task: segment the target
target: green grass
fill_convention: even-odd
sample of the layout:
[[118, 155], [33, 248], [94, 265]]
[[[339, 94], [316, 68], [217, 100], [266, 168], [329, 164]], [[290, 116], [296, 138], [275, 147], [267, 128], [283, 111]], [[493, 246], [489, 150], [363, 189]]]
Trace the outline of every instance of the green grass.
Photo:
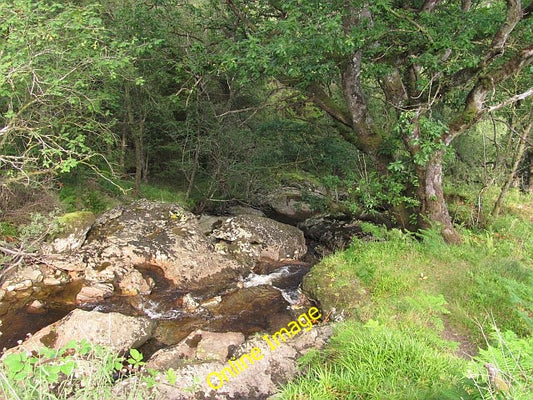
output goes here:
[[7, 236], [8, 237], [17, 237], [19, 232], [18, 231], [17, 227], [10, 223], [2, 221], [1, 223], [0, 221], [0, 239]]
[[[465, 391], [463, 399], [503, 399], [505, 394], [497, 392], [488, 380], [484, 364], [488, 362], [496, 364], [509, 384], [513, 399], [533, 399], [531, 380], [531, 360], [533, 325], [533, 209], [530, 197], [512, 193], [507, 202], [505, 214], [487, 224], [484, 229], [471, 230], [461, 229], [463, 244], [448, 246], [436, 230], [428, 230], [416, 235], [364, 224], [362, 228], [382, 240], [370, 241], [355, 239], [351, 248], [328, 257], [315, 266], [305, 279], [304, 288], [319, 300], [326, 314], [334, 308], [334, 314], [345, 316], [346, 320], [322, 358], [309, 360], [307, 375], [291, 383], [281, 392], [281, 399], [460, 399], [458, 393]], [[483, 349], [471, 364], [458, 357], [457, 349], [472, 352]], [[438, 364], [441, 375], [431, 373], [431, 364]], [[504, 332], [499, 339], [493, 336], [487, 337], [486, 332]], [[400, 370], [397, 376], [391, 366]]]
[[[376, 319], [382, 321], [418, 323], [428, 326], [427, 315], [443, 316], [461, 332], [467, 332], [477, 344], [483, 342], [478, 327], [478, 322], [487, 328], [492, 322], [485, 317], [492, 315], [502, 330], [508, 329], [522, 335], [533, 333], [533, 225], [516, 217], [507, 215], [494, 222], [490, 229], [482, 232], [462, 231], [464, 243], [455, 247], [446, 245], [435, 230], [422, 232], [422, 241], [412, 235], [393, 230], [386, 233], [387, 240], [371, 242], [356, 240], [348, 250], [335, 254], [314, 267], [308, 278], [312, 283], [306, 283], [307, 287], [321, 286], [328, 293], [318, 293], [319, 298], [331, 297], [338, 293], [343, 293], [339, 298], [347, 301], [348, 292], [356, 287], [367, 292], [366, 301], [360, 301], [353, 305], [340, 303], [341, 308], [349, 307], [347, 311], [357, 314], [361, 320]], [[442, 299], [443, 310], [433, 310], [427, 299], [432, 297]]]
[[185, 193], [176, 189], [163, 186], [145, 184], [141, 184], [141, 197], [145, 198], [149, 200], [173, 203], [178, 203], [188, 208], [192, 207], [192, 204], [190, 200], [186, 200]]
[[307, 399], [312, 400], [357, 399], [458, 399], [462, 393], [459, 383], [464, 366], [464, 362], [432, 347], [430, 343], [399, 329], [390, 329], [374, 322], [365, 325], [350, 323], [338, 326], [336, 334], [326, 350], [308, 355], [301, 361], [304, 367], [310, 369], [305, 375], [286, 386], [279, 396], [280, 399]]
[[[73, 212], [82, 210], [89, 211], [95, 214], [99, 214], [124, 202], [132, 201], [133, 185], [132, 181], [117, 181], [115, 186], [109, 182], [101, 179], [97, 181], [93, 179], [88, 182], [81, 184], [77, 181], [66, 181], [61, 188], [59, 192], [59, 196], [62, 205], [66, 212]], [[141, 184], [139, 197], [154, 201], [169, 202], [178, 203], [188, 208], [193, 206], [192, 202], [186, 200], [184, 192], [174, 188], [152, 184]]]

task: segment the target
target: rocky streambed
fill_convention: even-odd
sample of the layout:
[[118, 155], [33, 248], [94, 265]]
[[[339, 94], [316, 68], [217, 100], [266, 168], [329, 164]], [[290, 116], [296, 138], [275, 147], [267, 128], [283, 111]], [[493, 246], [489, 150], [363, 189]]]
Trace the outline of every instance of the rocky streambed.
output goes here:
[[[263, 345], [256, 334], [277, 332], [314, 305], [300, 290], [301, 280], [313, 263], [304, 257], [308, 251], [302, 230], [267, 218], [252, 209], [242, 209], [234, 216], [196, 216], [175, 204], [140, 201], [107, 212], [95, 220], [89, 216], [77, 220], [67, 231], [43, 248], [42, 263], [26, 266], [3, 280], [0, 289], [0, 311], [3, 324], [0, 346], [13, 350], [33, 350], [43, 346], [59, 348], [70, 340], [88, 339], [95, 343], [107, 345], [119, 352], [138, 347], [149, 360], [149, 367], [161, 370], [174, 368], [183, 379], [173, 385], [163, 384], [161, 398], [188, 398], [198, 376], [222, 367], [230, 357]], [[296, 358], [310, 348], [323, 345], [331, 333], [329, 327], [322, 323], [294, 340], [281, 343], [275, 354], [264, 349], [265, 360], [216, 391], [208, 387], [197, 387], [197, 398], [266, 398], [275, 391], [276, 386], [296, 373]], [[355, 233], [347, 224], [321, 219], [305, 222], [302, 227], [314, 242], [330, 248], [340, 247]], [[318, 229], [317, 224], [325, 225], [326, 229]], [[327, 237], [320, 239], [320, 231]]]

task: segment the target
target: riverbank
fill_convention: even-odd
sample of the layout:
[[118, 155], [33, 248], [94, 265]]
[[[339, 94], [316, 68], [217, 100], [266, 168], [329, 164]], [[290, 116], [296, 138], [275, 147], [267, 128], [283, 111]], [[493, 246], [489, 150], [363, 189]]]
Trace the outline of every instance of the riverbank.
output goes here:
[[463, 244], [447, 246], [436, 231], [425, 231], [415, 235], [364, 224], [364, 229], [380, 240], [366, 241], [356, 239], [350, 248], [324, 259], [306, 276], [303, 287], [321, 303], [323, 313], [333, 320], [341, 320], [328, 349], [310, 355], [302, 361], [305, 374], [285, 387], [279, 395], [280, 399], [425, 399], [530, 399], [533, 393], [533, 248], [532, 202], [524, 197], [520, 202], [510, 203], [504, 215], [491, 222], [485, 229], [473, 230], [462, 229]]

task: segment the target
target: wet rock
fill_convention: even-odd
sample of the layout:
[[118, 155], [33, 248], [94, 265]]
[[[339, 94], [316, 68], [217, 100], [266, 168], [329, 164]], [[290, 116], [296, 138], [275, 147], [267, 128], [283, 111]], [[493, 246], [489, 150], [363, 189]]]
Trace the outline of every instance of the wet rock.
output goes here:
[[238, 289], [238, 290], [223, 297], [220, 303], [211, 310], [216, 317], [209, 325], [211, 329], [219, 330], [231, 324], [233, 330], [242, 332], [248, 334], [268, 329], [279, 324], [277, 320], [288, 306], [280, 291], [269, 285], [262, 285], [253, 287]]
[[43, 274], [41, 270], [39, 269], [35, 269], [32, 267], [30, 265], [19, 272], [19, 276], [23, 279], [31, 281], [33, 283], [39, 283], [43, 281]]
[[20, 345], [10, 351], [32, 351], [37, 350], [45, 346], [57, 349], [63, 347], [71, 340], [80, 341], [85, 339], [94, 344], [105, 345], [116, 351], [123, 351], [140, 346], [150, 338], [155, 328], [155, 322], [143, 317], [131, 317], [116, 313], [101, 313], [94, 311], [85, 311], [76, 309], [59, 321], [40, 330]]
[[118, 286], [120, 289], [122, 295], [130, 296], [134, 296], [140, 294], [146, 295], [151, 293], [153, 287], [155, 283], [152, 279], [145, 279], [143, 275], [138, 270], [134, 269], [126, 272], [122, 278], [119, 282]]
[[86, 286], [82, 287], [80, 291], [76, 296], [76, 304], [82, 304], [93, 303], [101, 301], [106, 298], [110, 297], [114, 292], [114, 288], [112, 284], [108, 283], [95, 283], [90, 286]]
[[[234, 356], [238, 359], [245, 354], [250, 354], [253, 348], [260, 349], [261, 358], [247, 364], [247, 368], [243, 368], [236, 376], [232, 377], [219, 388], [215, 390], [208, 384], [207, 377], [214, 372], [219, 372], [230, 365], [226, 362], [210, 362], [184, 365], [182, 359], [176, 359], [165, 364], [160, 370], [165, 370], [170, 367], [174, 369], [179, 378], [173, 385], [165, 379], [157, 386], [159, 399], [209, 399], [213, 400], [232, 399], [245, 399], [250, 400], [265, 399], [276, 392], [280, 384], [284, 383], [298, 372], [296, 359], [313, 348], [320, 348], [326, 343], [332, 333], [331, 328], [326, 325], [313, 327], [311, 330], [285, 342], [281, 342], [279, 346], [272, 350], [264, 339], [258, 337], [250, 339], [234, 350]], [[212, 384], [217, 385], [216, 378], [212, 379]]]
[[267, 260], [279, 261], [283, 259], [290, 260], [297, 260], [305, 255], [307, 249], [303, 233], [297, 228], [263, 217], [251, 215], [244, 215], [226, 219], [221, 226], [213, 231], [212, 237], [218, 239], [217, 250], [225, 254], [229, 254], [249, 266], [254, 266], [257, 262]]
[[199, 306], [199, 304], [193, 297], [190, 293], [189, 293], [184, 296], [183, 296], [181, 300], [182, 302], [182, 306], [185, 311], [190, 313], [195, 311]]
[[308, 239], [312, 240], [318, 244], [315, 248], [316, 253], [322, 257], [333, 252], [347, 248], [352, 241], [354, 237], [361, 237], [365, 236], [360, 226], [360, 221], [334, 216], [322, 216], [308, 219], [298, 225]]
[[[216, 296], [203, 301], [200, 305], [200, 306], [204, 308], [211, 309], [217, 306], [221, 301], [222, 297], [220, 296]], [[0, 298], [1, 300], [1, 296]]]
[[62, 280], [55, 277], [47, 277], [43, 279], [43, 284], [46, 286], [59, 286], [63, 284], [64, 283]]
[[154, 340], [155, 340], [162, 345], [167, 346], [172, 346], [179, 343], [195, 330], [204, 328], [209, 325], [209, 316], [205, 314], [198, 315], [188, 315], [178, 320], [160, 320], [153, 335]]
[[41, 314], [46, 312], [46, 309], [44, 305], [41, 301], [37, 300], [35, 300], [29, 304], [27, 308], [27, 312], [31, 314]]

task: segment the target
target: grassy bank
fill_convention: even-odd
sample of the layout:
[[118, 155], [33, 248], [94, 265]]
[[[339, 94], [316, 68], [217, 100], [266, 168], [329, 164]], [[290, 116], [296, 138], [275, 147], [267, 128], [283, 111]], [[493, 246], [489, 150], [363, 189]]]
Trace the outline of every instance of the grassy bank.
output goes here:
[[[376, 241], [355, 240], [349, 249], [324, 259], [306, 278], [305, 286], [329, 309], [336, 309], [332, 315], [344, 315], [345, 321], [337, 326], [337, 332], [328, 349], [323, 353], [311, 354], [301, 362], [306, 374], [285, 387], [279, 397], [283, 399], [528, 399], [533, 397], [533, 249], [533, 232], [531, 198], [522, 198], [510, 205], [505, 215], [493, 221], [483, 230], [462, 230], [463, 243], [456, 246], [447, 246], [436, 232], [426, 231], [418, 235], [366, 225], [365, 229], [376, 236]], [[488, 372], [493, 365], [497, 374]]]

